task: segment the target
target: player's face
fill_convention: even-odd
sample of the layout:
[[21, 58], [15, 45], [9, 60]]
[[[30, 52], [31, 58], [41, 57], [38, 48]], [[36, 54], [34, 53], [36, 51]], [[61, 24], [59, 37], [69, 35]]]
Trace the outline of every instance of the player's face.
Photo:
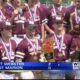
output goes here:
[[62, 0], [53, 0], [53, 3], [57, 4], [61, 4], [62, 2]]
[[74, 29], [79, 30], [80, 29], [80, 25], [74, 25]]
[[30, 36], [35, 35], [35, 29], [31, 29], [25, 28], [26, 32], [26, 35]]
[[54, 23], [53, 26], [55, 31], [62, 31], [63, 29], [63, 24], [61, 23]]
[[16, 7], [20, 7], [21, 5], [21, 0], [14, 0], [13, 3]]
[[31, 34], [34, 35], [35, 35], [35, 29], [33, 29], [32, 31], [31, 29]]
[[13, 37], [12, 36], [12, 28], [11, 27], [7, 27], [3, 29], [1, 33], [4, 37], [9, 38]]

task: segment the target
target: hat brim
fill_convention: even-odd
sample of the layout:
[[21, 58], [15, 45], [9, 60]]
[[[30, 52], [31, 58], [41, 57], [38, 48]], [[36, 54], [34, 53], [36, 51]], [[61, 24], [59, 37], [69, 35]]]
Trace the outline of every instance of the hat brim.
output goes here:
[[32, 30], [36, 28], [38, 26], [34, 24], [29, 24], [25, 26], [27, 27], [25, 28]]
[[67, 22], [65, 21], [55, 21], [52, 23], [57, 24], [67, 24]]

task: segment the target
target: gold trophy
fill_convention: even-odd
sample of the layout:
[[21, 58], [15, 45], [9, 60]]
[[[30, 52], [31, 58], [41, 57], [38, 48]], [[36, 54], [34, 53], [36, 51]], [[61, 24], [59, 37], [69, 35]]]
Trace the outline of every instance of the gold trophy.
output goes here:
[[53, 43], [53, 38], [51, 37], [46, 39], [45, 39], [42, 44], [41, 50], [45, 57], [48, 62], [54, 62], [55, 61], [53, 55], [54, 48]]

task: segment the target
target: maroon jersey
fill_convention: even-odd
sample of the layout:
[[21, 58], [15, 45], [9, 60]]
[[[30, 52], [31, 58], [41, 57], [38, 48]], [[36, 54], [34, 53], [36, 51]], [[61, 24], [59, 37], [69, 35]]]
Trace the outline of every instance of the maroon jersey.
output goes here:
[[79, 49], [77, 50], [80, 50], [80, 36], [77, 37], [73, 39], [76, 46], [75, 45], [75, 49], [76, 51], [78, 47]]
[[23, 13], [18, 13], [18, 14], [14, 19], [14, 27], [12, 29], [13, 34], [20, 35], [26, 34], [25, 33], [24, 25], [25, 19], [23, 15]]
[[[68, 19], [67, 17], [68, 21], [70, 21], [70, 13], [71, 14], [75, 13], [75, 11], [78, 7], [80, 5], [75, 4], [71, 6], [70, 5], [67, 9], [68, 13], [68, 17], [69, 17]], [[75, 14], [72, 16], [73, 21], [73, 25], [77, 23], [76, 22]], [[79, 12], [78, 15], [80, 14]], [[66, 15], [65, 17], [66, 19]], [[71, 22], [69, 22], [69, 23], [70, 23]]]
[[33, 9], [32, 9], [27, 6], [25, 6], [27, 7], [23, 9], [24, 15], [25, 16], [27, 21], [30, 23], [32, 22], [38, 25], [38, 27], [36, 27], [36, 31], [37, 33], [41, 33], [41, 24], [47, 21], [46, 16], [47, 11], [46, 13], [46, 7], [42, 4], [39, 5], [38, 6], [36, 5], [35, 4]]
[[38, 8], [40, 13], [40, 19], [41, 23], [47, 23], [48, 21], [47, 16], [49, 15], [49, 11], [46, 7], [45, 5], [40, 3], [40, 4], [37, 5]]
[[80, 8], [80, 4], [78, 3], [74, 3], [74, 4], [68, 7], [69, 12], [71, 13], [75, 11], [75, 8], [79, 9]]
[[[63, 35], [63, 39], [59, 37], [59, 40], [58, 37], [56, 41], [55, 35], [56, 34], [52, 35], [53, 41], [54, 41], [53, 44], [54, 49], [53, 50], [53, 56], [56, 61], [64, 61], [68, 59], [69, 57], [69, 53], [71, 52], [68, 52], [73, 50], [73, 48], [71, 48], [71, 45], [70, 47], [72, 38], [70, 35], [66, 34]], [[59, 48], [60, 44], [61, 45], [62, 45], [60, 50]], [[60, 39], [60, 43], [58, 43], [59, 41]]]
[[16, 42], [14, 40], [10, 40], [10, 42], [7, 46], [2, 40], [1, 38], [0, 40], [0, 61], [3, 62], [13, 62], [14, 60], [15, 53], [16, 47]]
[[7, 3], [3, 6], [2, 10], [4, 15], [5, 15], [6, 19], [10, 20], [12, 16], [14, 11], [14, 7], [9, 3]]
[[72, 19], [73, 25], [75, 25], [80, 23], [80, 12], [77, 12], [76, 8], [73, 15], [72, 14]]
[[[40, 40], [37, 39], [37, 42], [33, 41], [35, 40], [31, 40], [30, 39], [31, 43], [27, 40], [28, 39], [23, 39], [19, 45], [18, 45], [16, 53], [16, 58], [20, 58], [24, 61], [36, 61], [32, 58], [34, 57], [30, 54], [33, 54], [34, 53], [34, 49], [35, 47], [35, 52], [38, 53], [34, 55], [37, 55], [38, 59], [41, 52], [40, 51], [40, 44], [41, 46]], [[32, 42], [33, 45], [35, 45], [33, 48], [31, 44]]]
[[[73, 38], [73, 42], [71, 42], [75, 44], [70, 45], [74, 47], [74, 51], [79, 50], [80, 50], [80, 30], [72, 30], [70, 33], [71, 36], [72, 34]], [[73, 61], [75, 59], [79, 60], [80, 56], [79, 53], [75, 52], [71, 54], [73, 55]]]
[[75, 3], [74, 5], [67, 7], [67, 8], [69, 12], [70, 13], [74, 12], [76, 7]]
[[[30, 9], [28, 5], [27, 4], [26, 8], [23, 9], [24, 15], [28, 23], [29, 22], [31, 24], [35, 24], [33, 23], [38, 24], [39, 24], [38, 29], [40, 26], [40, 15], [39, 11], [35, 5], [33, 9]], [[38, 32], [37, 28], [36, 31]]]
[[55, 17], [62, 14], [64, 16], [65, 16], [66, 10], [67, 9], [63, 6], [61, 5], [59, 6], [51, 6], [50, 9], [52, 17]]
[[[20, 10], [17, 15], [16, 13], [16, 17], [14, 17], [13, 21], [15, 24], [12, 30], [13, 34], [18, 34], [16, 35], [20, 34], [23, 35], [21, 34], [25, 34], [24, 26], [22, 22], [21, 23], [22, 17], [23, 19], [22, 12]], [[2, 10], [7, 20], [11, 20], [11, 19], [14, 14], [13, 14], [15, 9], [14, 6], [13, 7], [10, 3], [6, 3]], [[18, 22], [18, 23], [17, 24], [17, 22]]]
[[[50, 14], [49, 10], [47, 9], [45, 5], [40, 3], [39, 5], [38, 3], [38, 8], [40, 15], [40, 22], [41, 24], [45, 24], [48, 23], [48, 17]], [[39, 29], [38, 27], [37, 29], [41, 34], [41, 25]]]
[[49, 18], [49, 20], [48, 25], [53, 29], [51, 26], [52, 26], [55, 16], [56, 17], [62, 16], [64, 19], [65, 20], [67, 21], [67, 18], [69, 18], [64, 16], [68, 16], [68, 11], [66, 7], [65, 9], [65, 7], [61, 5], [59, 6], [53, 6], [55, 5], [49, 7], [50, 14], [48, 18]]

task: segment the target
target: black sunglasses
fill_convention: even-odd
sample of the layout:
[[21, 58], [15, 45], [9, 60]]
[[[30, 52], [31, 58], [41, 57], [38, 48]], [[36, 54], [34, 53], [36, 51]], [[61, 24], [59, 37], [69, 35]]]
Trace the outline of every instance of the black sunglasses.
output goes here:
[[8, 30], [12, 30], [12, 27], [6, 27], [3, 29]]
[[63, 24], [63, 22], [54, 22], [57, 24]]

